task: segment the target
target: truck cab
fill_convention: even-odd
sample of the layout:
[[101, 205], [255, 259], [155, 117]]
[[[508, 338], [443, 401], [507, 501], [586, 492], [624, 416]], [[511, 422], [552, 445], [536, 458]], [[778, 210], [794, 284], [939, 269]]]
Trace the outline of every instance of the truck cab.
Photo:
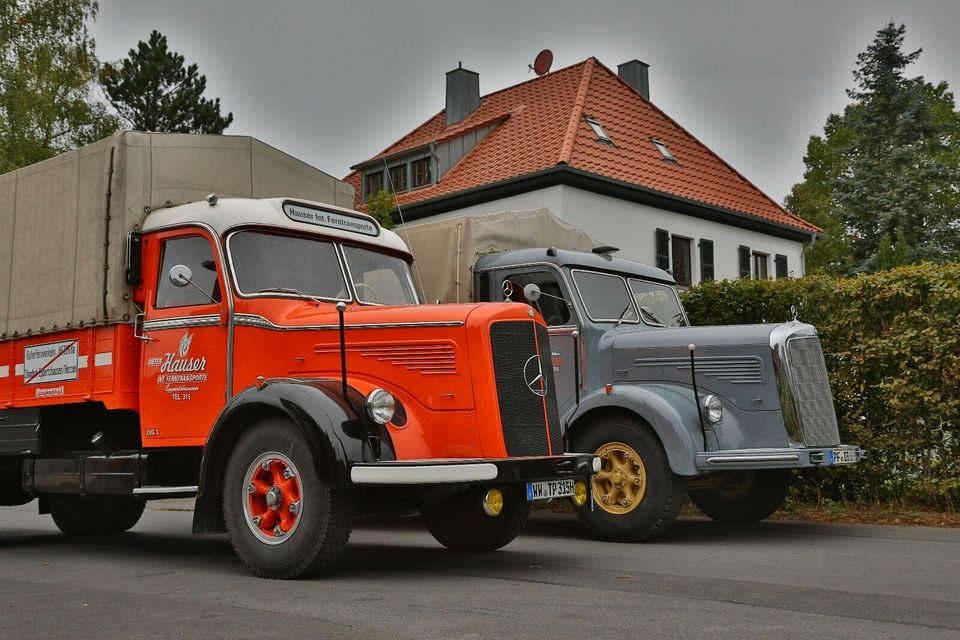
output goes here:
[[785, 500], [793, 468], [854, 464], [866, 455], [858, 446], [841, 444], [822, 352], [814, 326], [796, 321], [764, 325], [691, 327], [669, 272], [616, 257], [612, 247], [599, 247], [590, 252], [542, 248], [480, 254], [473, 268], [475, 300], [510, 300], [535, 308], [547, 323], [561, 420], [569, 450], [593, 452], [602, 459], [602, 470], [592, 478], [593, 504], [576, 509], [587, 527], [599, 538], [627, 541], [642, 540], [666, 531], [679, 512], [685, 491], [707, 516], [722, 522], [753, 522], [771, 515]]

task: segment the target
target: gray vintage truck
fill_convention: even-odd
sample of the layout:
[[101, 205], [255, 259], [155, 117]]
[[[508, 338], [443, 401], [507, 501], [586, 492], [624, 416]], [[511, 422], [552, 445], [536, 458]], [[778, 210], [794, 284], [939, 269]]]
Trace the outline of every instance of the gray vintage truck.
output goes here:
[[604, 463], [592, 483], [593, 501], [576, 510], [591, 534], [606, 540], [639, 541], [660, 534], [671, 526], [688, 494], [701, 511], [718, 522], [752, 523], [772, 515], [785, 501], [793, 468], [857, 464], [866, 454], [859, 446], [841, 444], [824, 358], [815, 327], [795, 320], [776, 324], [690, 327], [669, 272], [616, 257], [614, 248], [601, 246], [581, 231], [558, 220], [545, 209], [465, 217], [408, 225], [402, 232], [413, 249], [425, 295], [439, 301], [505, 301], [529, 304], [545, 318], [549, 328], [553, 367], [529, 361], [524, 375], [532, 386], [542, 374], [556, 389], [565, 441], [570, 451], [596, 452]]

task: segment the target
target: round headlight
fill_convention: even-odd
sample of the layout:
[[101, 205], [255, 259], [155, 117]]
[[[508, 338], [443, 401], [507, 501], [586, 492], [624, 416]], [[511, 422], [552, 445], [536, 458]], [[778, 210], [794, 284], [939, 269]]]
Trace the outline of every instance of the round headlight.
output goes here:
[[704, 398], [703, 403], [704, 415], [707, 421], [713, 423], [717, 423], [722, 420], [723, 412], [722, 404], [719, 398], [714, 395], [709, 395]]
[[395, 400], [391, 393], [381, 388], [377, 388], [370, 392], [366, 398], [365, 402], [367, 413], [372, 420], [380, 424], [385, 424], [393, 418], [396, 407]]

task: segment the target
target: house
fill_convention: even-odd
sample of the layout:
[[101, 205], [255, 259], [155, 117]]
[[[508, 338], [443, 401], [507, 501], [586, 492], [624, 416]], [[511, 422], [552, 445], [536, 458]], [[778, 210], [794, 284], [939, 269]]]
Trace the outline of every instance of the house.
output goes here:
[[636, 59], [620, 65], [616, 74], [593, 57], [582, 62], [481, 97], [478, 73], [459, 67], [446, 74], [446, 108], [374, 157], [356, 164], [344, 179], [355, 187], [357, 208], [383, 188], [394, 191], [406, 224], [431, 217], [547, 207], [561, 219], [579, 227], [598, 240], [620, 248], [619, 256], [671, 270], [678, 283], [690, 286], [706, 279], [766, 278], [804, 275], [804, 250], [822, 230], [785, 210], [650, 101], [648, 66]]

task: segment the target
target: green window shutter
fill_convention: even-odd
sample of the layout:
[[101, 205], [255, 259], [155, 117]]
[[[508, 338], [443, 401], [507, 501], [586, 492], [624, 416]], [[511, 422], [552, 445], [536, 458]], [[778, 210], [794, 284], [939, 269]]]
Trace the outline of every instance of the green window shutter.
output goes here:
[[700, 252], [700, 269], [701, 281], [711, 280], [715, 280], [714, 267], [714, 244], [712, 240], [701, 239], [699, 244]]
[[788, 267], [787, 256], [780, 254], [775, 255], [775, 274], [777, 279], [786, 278], [788, 277]]
[[742, 278], [750, 278], [751, 274], [751, 251], [749, 247], [741, 245], [738, 250], [739, 254], [739, 276]]
[[670, 235], [668, 231], [658, 228], [656, 231], [656, 266], [661, 269], [666, 270], [670, 270]]

